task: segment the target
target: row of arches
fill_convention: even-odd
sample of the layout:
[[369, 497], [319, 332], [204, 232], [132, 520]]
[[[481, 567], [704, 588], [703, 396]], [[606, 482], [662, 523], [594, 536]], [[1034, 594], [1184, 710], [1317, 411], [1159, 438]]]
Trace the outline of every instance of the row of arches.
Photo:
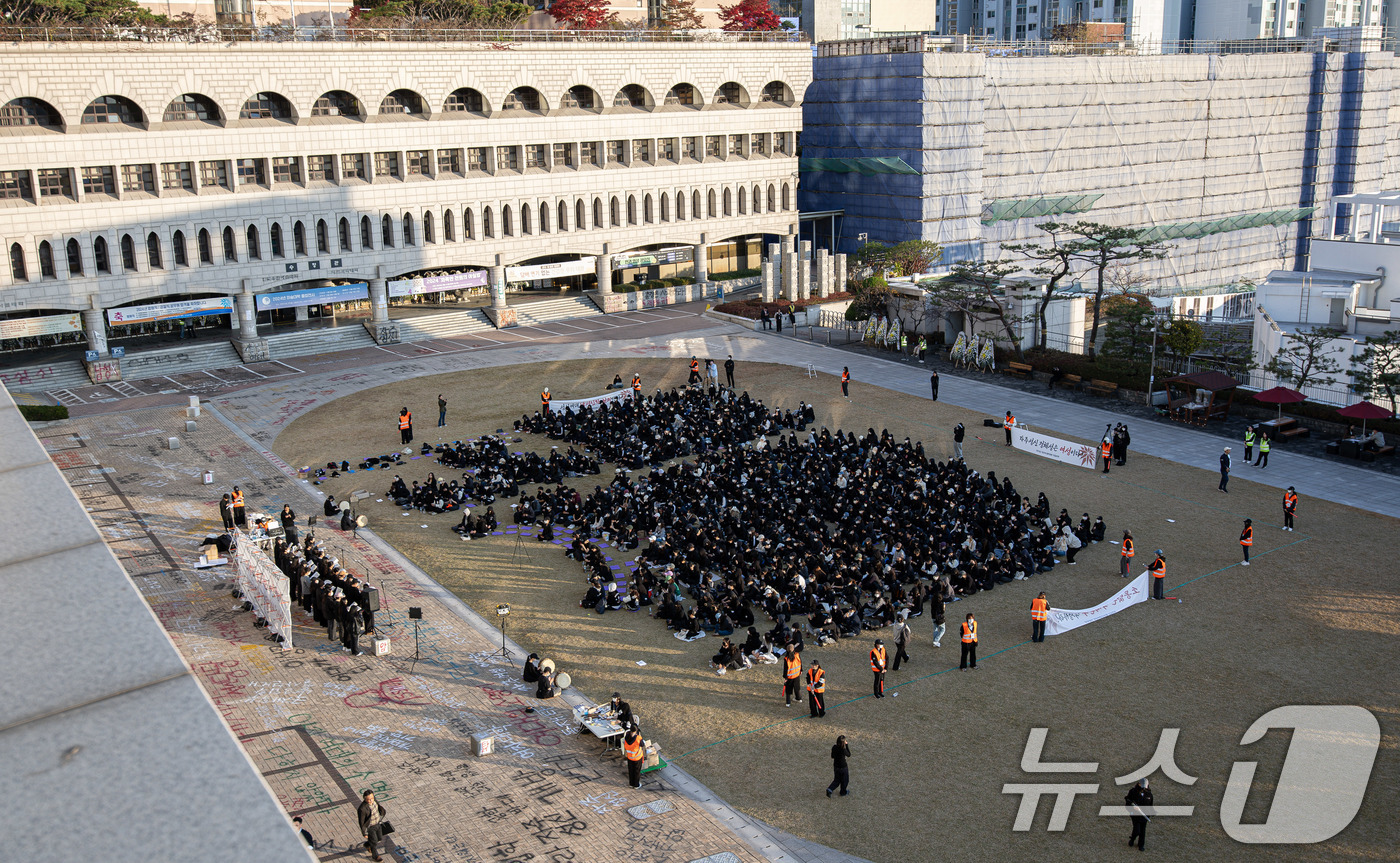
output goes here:
[[[526, 85], [512, 89], [494, 104], [483, 92], [472, 88], [460, 88], [451, 92], [436, 111], [420, 93], [406, 89], [396, 89], [380, 100], [376, 115], [427, 118], [435, 113], [483, 117], [524, 113], [651, 111], [659, 107], [652, 93], [641, 85], [626, 84], [607, 103], [597, 90], [582, 84], [570, 87], [552, 102], [537, 89]], [[302, 113], [283, 95], [270, 91], [254, 93], [239, 108], [236, 119], [294, 122], [303, 117], [366, 120], [371, 112], [359, 97], [343, 89], [324, 92]], [[754, 100], [743, 85], [732, 81], [723, 84], [707, 99], [690, 83], [678, 83], [668, 90], [659, 105], [698, 109], [723, 106], [743, 108], [765, 103], [787, 106], [794, 104], [792, 90], [782, 81], [768, 82]], [[22, 96], [0, 106], [0, 128], [46, 128], [64, 131], [68, 125], [60, 112], [45, 100]], [[145, 128], [152, 119], [133, 100], [117, 94], [97, 97], [84, 108], [79, 121], [83, 125], [117, 124]], [[159, 120], [164, 123], [225, 124], [231, 116], [214, 100], [200, 93], [183, 93], [168, 103]]]
[[[114, 251], [105, 236], [94, 237], [89, 260], [77, 238], [69, 238], [61, 249], [67, 278], [254, 261], [456, 242], [614, 228], [789, 211], [795, 206], [789, 183], [715, 188], [592, 197], [468, 208], [404, 213], [397, 220], [389, 214], [308, 221], [295, 219], [286, 229], [281, 222], [270, 223], [265, 234], [257, 224], [239, 231], [228, 225], [212, 230], [202, 227], [191, 237], [182, 230], [174, 230], [167, 246], [154, 230], [144, 236], [121, 233]], [[38, 244], [35, 259], [40, 279], [59, 279], [54, 245], [46, 239]], [[9, 246], [11, 277], [17, 283], [31, 280], [30, 261], [24, 247], [18, 241]]]

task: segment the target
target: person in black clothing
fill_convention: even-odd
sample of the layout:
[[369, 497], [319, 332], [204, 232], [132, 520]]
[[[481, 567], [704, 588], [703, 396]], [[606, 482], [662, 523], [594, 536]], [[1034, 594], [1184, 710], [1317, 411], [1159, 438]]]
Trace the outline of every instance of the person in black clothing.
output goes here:
[[762, 329], [767, 330], [771, 328], [771, 322], [767, 307], [761, 307], [761, 321]]
[[850, 752], [846, 737], [843, 735], [838, 737], [837, 742], [832, 746], [831, 755], [833, 762], [834, 778], [826, 790], [827, 797], [831, 797], [833, 792], [839, 787], [841, 796], [848, 795], [849, 777], [848, 759], [850, 756]]
[[963, 451], [962, 446], [965, 436], [965, 426], [960, 422], [955, 425], [953, 432], [954, 438], [954, 458], [961, 460], [963, 457]]
[[1133, 846], [1135, 839], [1140, 851], [1145, 851], [1145, 843], [1146, 827], [1150, 817], [1142, 808], [1153, 806], [1153, 796], [1147, 779], [1143, 778], [1125, 794], [1125, 801], [1129, 807], [1134, 807], [1134, 814], [1131, 815], [1132, 829], [1128, 842], [1129, 847]]
[[283, 528], [286, 541], [290, 544], [294, 545], [298, 542], [296, 526], [296, 515], [289, 504], [285, 504], [278, 516]]
[[224, 494], [219, 504], [220, 512], [224, 531], [229, 531], [233, 529], [235, 525], [233, 511], [231, 496], [228, 494]]
[[931, 397], [933, 401], [938, 401], [939, 383], [939, 376], [937, 372], [933, 371], [930, 378], [931, 388], [932, 393]]
[[1228, 493], [1228, 484], [1230, 476], [1231, 462], [1230, 447], [1225, 447], [1219, 459], [1220, 465], [1220, 482], [1218, 487], [1220, 491]]
[[365, 847], [369, 849], [374, 861], [382, 860], [378, 851], [378, 844], [384, 840], [384, 830], [386, 811], [383, 806], [377, 803], [373, 791], [367, 790], [363, 792], [363, 801], [359, 806], [357, 811], [359, 827], [365, 839]]
[[731, 390], [735, 387], [734, 378], [735, 363], [731, 353], [724, 364], [724, 367], [728, 386]]

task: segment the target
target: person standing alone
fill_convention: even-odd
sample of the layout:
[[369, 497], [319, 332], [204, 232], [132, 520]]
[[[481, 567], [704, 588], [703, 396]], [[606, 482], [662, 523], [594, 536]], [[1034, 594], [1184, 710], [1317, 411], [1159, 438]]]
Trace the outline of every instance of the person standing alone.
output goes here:
[[412, 422], [412, 415], [407, 407], [403, 407], [398, 418], [398, 425], [401, 435], [401, 444], [406, 445], [412, 443], [413, 439]]
[[1041, 592], [1032, 602], [1031, 608], [1032, 628], [1032, 642], [1044, 642], [1049, 607], [1045, 592]]
[[1245, 519], [1243, 528], [1240, 535], [1239, 542], [1243, 551], [1243, 560], [1242, 565], [1246, 566], [1250, 565], [1249, 556], [1251, 548], [1253, 544], [1254, 531], [1251, 519]]
[[851, 378], [848, 366], [843, 368], [841, 379], [841, 388], [843, 396], [849, 400], [849, 392], [848, 388]]
[[545, 387], [541, 394], [541, 415], [548, 416], [551, 410], [550, 405], [552, 400], [552, 396], [548, 387]]
[[886, 653], [882, 640], [876, 639], [869, 655], [872, 671], [874, 676], [873, 685], [873, 694], [875, 698], [884, 698], [884, 682], [886, 670]]
[[961, 624], [961, 653], [960, 670], [976, 670], [976, 654], [978, 639], [978, 628], [973, 614], [967, 613], [964, 624]]
[[1292, 532], [1294, 529], [1294, 518], [1296, 511], [1298, 497], [1293, 486], [1289, 486], [1285, 493], [1283, 500], [1284, 522], [1283, 530]]
[[939, 383], [939, 376], [936, 370], [932, 372], [930, 379], [932, 395], [932, 401], [938, 401]]
[[806, 687], [809, 694], [809, 701], [810, 713], [813, 718], [825, 717], [824, 695], [825, 689], [824, 673], [819, 662], [813, 662], [812, 666], [807, 670], [806, 675], [807, 682]]
[[1225, 447], [1219, 459], [1220, 469], [1220, 481], [1218, 489], [1223, 492], [1228, 493], [1228, 484], [1230, 476], [1231, 466], [1231, 447]]
[[735, 385], [734, 378], [735, 363], [732, 354], [730, 354], [724, 364], [728, 388], [733, 389]]
[[439, 416], [438, 423], [438, 427], [445, 427], [447, 403], [442, 394], [439, 394], [438, 399]]
[[1120, 553], [1120, 576], [1126, 578], [1130, 576], [1131, 558], [1135, 555], [1134, 542], [1131, 533], [1125, 529], [1123, 535]]
[[1005, 431], [1005, 446], [1009, 447], [1013, 446], [1012, 439], [1013, 430], [1016, 424], [1016, 420], [1013, 414], [1008, 410], [1005, 415], [1003, 426]]
[[850, 756], [850, 752], [846, 737], [843, 735], [838, 738], [831, 751], [834, 775], [831, 783], [826, 790], [826, 795], [830, 798], [839, 785], [841, 797], [848, 795], [849, 777], [848, 760]]
[[960, 422], [955, 425], [953, 433], [954, 437], [954, 456], [959, 460], [963, 459], [963, 443], [965, 436], [965, 426]]
[[1147, 567], [1152, 576], [1153, 586], [1153, 599], [1160, 600], [1164, 598], [1163, 593], [1163, 589], [1166, 566], [1162, 549], [1157, 549], [1154, 561]]

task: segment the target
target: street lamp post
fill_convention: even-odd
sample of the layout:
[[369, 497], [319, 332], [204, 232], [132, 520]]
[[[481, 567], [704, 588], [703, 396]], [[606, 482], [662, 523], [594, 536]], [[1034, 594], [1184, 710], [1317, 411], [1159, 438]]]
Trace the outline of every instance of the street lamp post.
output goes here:
[[1152, 404], [1152, 397], [1155, 384], [1155, 355], [1157, 335], [1157, 326], [1155, 322], [1152, 327], [1152, 338], [1151, 355], [1149, 373], [1149, 385], [1146, 398], [1146, 403], [1149, 408]]

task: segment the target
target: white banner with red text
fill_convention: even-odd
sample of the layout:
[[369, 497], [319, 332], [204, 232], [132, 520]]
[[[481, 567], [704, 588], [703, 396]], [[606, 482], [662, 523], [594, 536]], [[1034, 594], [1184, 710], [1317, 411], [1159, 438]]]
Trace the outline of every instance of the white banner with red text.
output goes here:
[[1013, 428], [1012, 441], [1015, 448], [1067, 464], [1094, 469], [1098, 460], [1099, 450], [1097, 446], [1092, 444], [1082, 444], [1033, 432], [1023, 428]]
[[571, 400], [552, 400], [551, 405], [551, 411], [560, 411], [571, 412], [585, 407], [596, 408], [611, 402], [623, 402], [634, 397], [633, 392], [630, 388], [625, 388], [602, 395], [588, 398]]
[[1053, 607], [1049, 608], [1046, 630], [1046, 635], [1058, 635], [1115, 614], [1133, 605], [1147, 601], [1149, 592], [1149, 574], [1145, 572], [1118, 592], [1103, 602], [1091, 608], [1076, 610], [1057, 609]]

